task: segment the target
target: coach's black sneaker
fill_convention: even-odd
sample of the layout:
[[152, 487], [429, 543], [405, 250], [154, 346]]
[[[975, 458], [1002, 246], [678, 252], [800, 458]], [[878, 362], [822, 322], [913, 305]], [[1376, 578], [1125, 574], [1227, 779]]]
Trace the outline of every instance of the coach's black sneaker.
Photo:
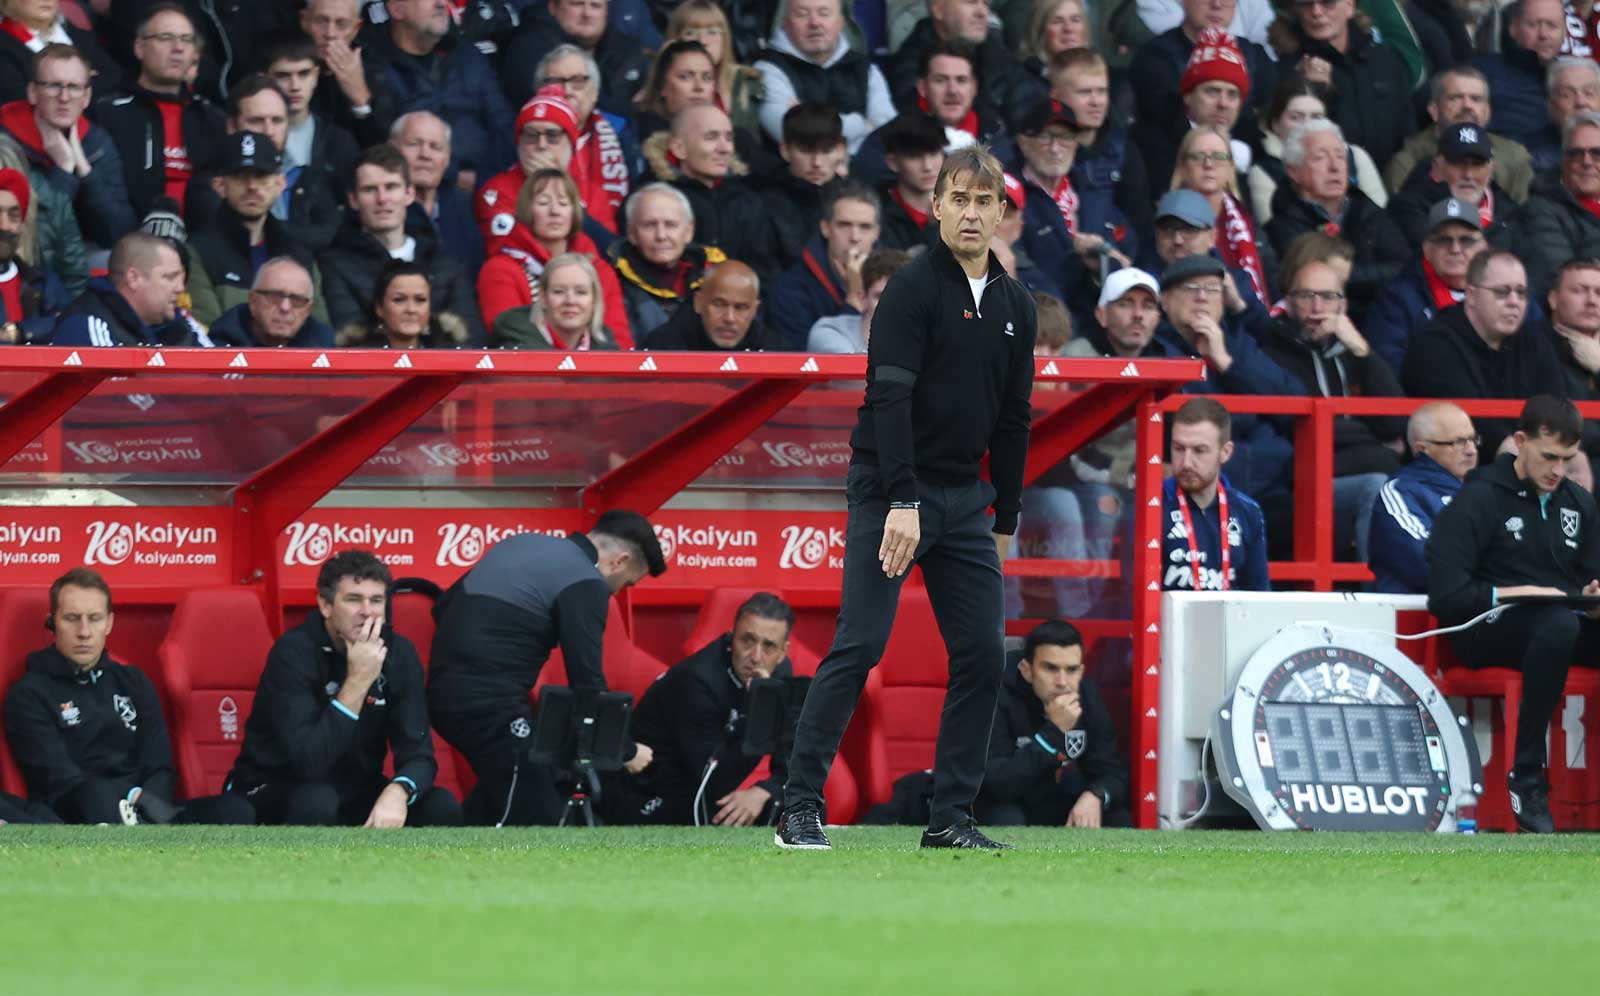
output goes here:
[[1523, 833], [1550, 834], [1556, 832], [1549, 805], [1549, 786], [1540, 773], [1532, 776], [1513, 773], [1508, 777], [1510, 804], [1518, 826]]
[[823, 829], [820, 808], [814, 804], [800, 803], [784, 810], [777, 823], [774, 838], [776, 845], [783, 849], [831, 850], [831, 844]]
[[1013, 845], [1003, 843], [992, 840], [980, 831], [975, 824], [969, 822], [947, 827], [939, 830], [927, 829], [921, 837], [920, 848], [988, 849], [993, 850], [1013, 849]]

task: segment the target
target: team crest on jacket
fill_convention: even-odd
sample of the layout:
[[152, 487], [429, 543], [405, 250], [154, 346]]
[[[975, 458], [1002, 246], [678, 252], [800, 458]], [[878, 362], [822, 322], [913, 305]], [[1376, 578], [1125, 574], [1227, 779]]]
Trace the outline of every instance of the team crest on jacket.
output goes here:
[[1524, 528], [1524, 522], [1520, 516], [1513, 516], [1505, 520], [1504, 526], [1505, 530], [1513, 535], [1514, 539], [1519, 542], [1522, 540], [1522, 531]]
[[74, 702], [70, 701], [59, 704], [61, 720], [65, 726], [73, 727], [81, 725], [81, 712]]
[[1569, 538], [1576, 538], [1579, 532], [1580, 518], [1578, 511], [1573, 509], [1563, 508], [1560, 511], [1560, 522], [1563, 533]]
[[126, 728], [131, 732], [137, 732], [137, 725], [138, 713], [130, 698], [123, 695], [113, 695], [113, 705]]
[[1075, 729], [1066, 733], [1066, 754], [1069, 759], [1075, 759], [1081, 756], [1086, 746], [1086, 732]]

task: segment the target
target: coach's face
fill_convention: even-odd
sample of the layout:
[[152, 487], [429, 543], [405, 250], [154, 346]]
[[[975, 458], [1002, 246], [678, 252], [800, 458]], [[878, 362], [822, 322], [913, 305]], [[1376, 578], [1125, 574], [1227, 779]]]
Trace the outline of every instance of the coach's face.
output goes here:
[[346, 576], [339, 578], [331, 601], [318, 594], [318, 607], [329, 635], [341, 649], [359, 641], [369, 621], [375, 618], [382, 620], [386, 612], [387, 588], [383, 582], [375, 579], [359, 580]]
[[942, 239], [957, 257], [972, 257], [987, 252], [995, 230], [1005, 210], [1003, 192], [983, 184], [968, 171], [950, 176], [943, 191], [933, 204], [933, 215], [939, 222]]
[[746, 687], [756, 678], [768, 678], [784, 659], [789, 649], [789, 627], [784, 620], [764, 618], [752, 612], [748, 612], [737, 620], [730, 638], [731, 665], [735, 678]]

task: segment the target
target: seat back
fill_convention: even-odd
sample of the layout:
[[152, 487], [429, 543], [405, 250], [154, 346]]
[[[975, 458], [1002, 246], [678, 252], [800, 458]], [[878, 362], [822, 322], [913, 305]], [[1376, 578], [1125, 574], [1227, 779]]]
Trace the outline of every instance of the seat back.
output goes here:
[[[26, 655], [50, 643], [49, 634], [43, 630], [43, 623], [49, 612], [48, 590], [35, 588], [23, 589], [8, 589], [0, 598], [0, 704], [13, 684], [24, 675]], [[0, 789], [18, 796], [26, 796], [26, 786], [11, 754], [8, 738], [0, 735]]]
[[[631, 693], [637, 700], [666, 667], [658, 658], [637, 646], [632, 639], [617, 601], [613, 598], [609, 603], [602, 649], [604, 674], [609, 689]], [[567, 685], [568, 679], [563, 654], [558, 647], [551, 654], [540, 674], [534, 689], [535, 699], [539, 690], [548, 685]]]
[[925, 587], [903, 586], [895, 624], [882, 660], [868, 680], [861, 706], [844, 743], [851, 750], [850, 765], [863, 784], [864, 805], [887, 802], [895, 780], [907, 774], [931, 768], [948, 679], [948, 657]]
[[158, 662], [172, 705], [171, 728], [182, 792], [185, 798], [219, 793], [238, 754], [262, 670], [273, 642], [259, 596], [251, 589], [241, 587], [191, 590], [176, 606], [168, 634], [158, 650]]

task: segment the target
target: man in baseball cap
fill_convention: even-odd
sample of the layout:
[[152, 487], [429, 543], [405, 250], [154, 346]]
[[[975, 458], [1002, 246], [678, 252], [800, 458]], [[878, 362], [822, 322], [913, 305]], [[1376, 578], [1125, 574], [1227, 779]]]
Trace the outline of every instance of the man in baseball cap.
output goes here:
[[1383, 357], [1393, 371], [1402, 369], [1410, 340], [1433, 322], [1439, 312], [1465, 300], [1468, 268], [1473, 257], [1488, 245], [1482, 232], [1479, 211], [1474, 204], [1447, 197], [1431, 204], [1421, 224], [1420, 253], [1395, 279], [1387, 282], [1362, 322], [1361, 331], [1376, 353]]
[[[1094, 344], [1103, 347], [1102, 355], [1131, 359], [1143, 355], [1161, 320], [1160, 288], [1156, 279], [1146, 271], [1132, 266], [1114, 272], [1104, 281], [1094, 314], [1097, 322], [1103, 332], [1103, 341]], [[1091, 331], [1090, 338], [1102, 338]]]
[[1478, 216], [1478, 226], [1491, 244], [1502, 245], [1508, 241], [1507, 224], [1516, 210], [1516, 204], [1494, 179], [1495, 165], [1493, 148], [1487, 129], [1471, 121], [1448, 125], [1440, 132], [1438, 150], [1427, 170], [1418, 170], [1399, 191], [1389, 206], [1389, 211], [1413, 248], [1421, 250], [1424, 239], [1432, 229], [1432, 209], [1448, 199], [1475, 207]]
[[[253, 131], [240, 131], [227, 135], [210, 185], [223, 202], [207, 220], [189, 230], [188, 248], [188, 286], [194, 318], [209, 326], [229, 309], [247, 303], [258, 265], [278, 256], [292, 256], [316, 276], [315, 260], [288, 225], [271, 216], [270, 209], [284, 189], [281, 152], [268, 135]], [[317, 318], [326, 322], [326, 310], [318, 296]]]
[[[1017, 143], [1022, 159], [1019, 179], [1037, 189], [1030, 194], [1058, 209], [1073, 251], [1093, 273], [1101, 269], [1100, 255], [1108, 249], [1117, 265], [1128, 266], [1139, 249], [1132, 227], [1115, 201], [1115, 188], [1106, 184], [1078, 190], [1071, 177], [1082, 131], [1072, 106], [1055, 99], [1046, 99], [1032, 107], [1020, 117]], [[1051, 271], [1052, 262], [1040, 253], [1040, 263]]]

